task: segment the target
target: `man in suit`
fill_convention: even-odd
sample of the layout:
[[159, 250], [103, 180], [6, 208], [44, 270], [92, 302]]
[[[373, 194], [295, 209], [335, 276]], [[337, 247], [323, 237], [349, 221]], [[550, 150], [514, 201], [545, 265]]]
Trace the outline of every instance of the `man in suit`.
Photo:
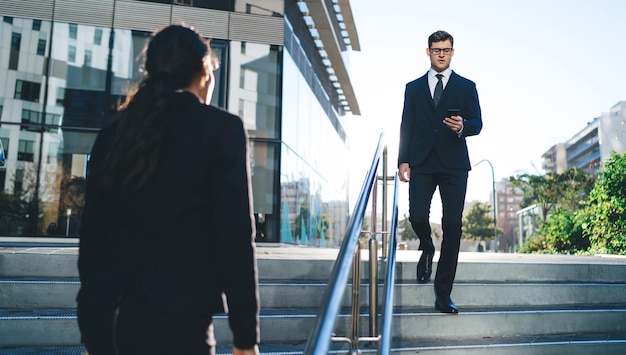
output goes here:
[[443, 238], [434, 285], [436, 299], [434, 308], [444, 313], [458, 313], [458, 309], [450, 298], [457, 266], [468, 172], [471, 168], [465, 137], [479, 134], [482, 128], [481, 110], [475, 83], [451, 71], [450, 64], [454, 52], [452, 35], [444, 31], [438, 31], [429, 36], [426, 51], [431, 63], [431, 69], [423, 76], [406, 85], [401, 127], [398, 162], [400, 181], [409, 182], [409, 211], [411, 225], [420, 241], [421, 256], [417, 266], [417, 282], [424, 283], [430, 280], [435, 247], [432, 241], [429, 217], [431, 202], [435, 189], [439, 188], [443, 209], [442, 227]]

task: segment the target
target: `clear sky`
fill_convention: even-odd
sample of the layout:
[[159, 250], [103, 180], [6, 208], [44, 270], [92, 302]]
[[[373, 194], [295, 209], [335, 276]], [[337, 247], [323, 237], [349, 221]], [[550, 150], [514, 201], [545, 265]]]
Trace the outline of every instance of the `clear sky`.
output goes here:
[[[398, 138], [405, 84], [425, 73], [430, 64], [425, 52], [428, 35], [437, 30], [447, 30], [454, 38], [455, 53], [451, 65], [452, 70], [476, 82], [482, 109], [484, 127], [480, 135], [467, 139], [472, 165], [486, 158], [493, 163], [496, 181], [520, 172], [541, 174], [541, 155], [554, 144], [565, 141], [581, 130], [591, 121], [620, 101], [626, 100], [626, 0], [456, 0], [452, 1], [394, 0], [383, 1], [352, 0], [351, 4], [362, 50], [350, 53], [350, 73], [362, 115], [347, 118], [353, 157], [352, 162], [351, 198], [353, 206], [372, 158], [380, 132], [384, 132], [389, 150], [390, 174], [396, 170]], [[483, 162], [474, 167], [469, 176], [467, 199], [487, 202], [491, 194], [491, 168]], [[400, 197], [400, 215], [408, 211], [408, 184], [403, 184]], [[440, 208], [437, 197], [431, 209], [431, 221], [440, 222]]]

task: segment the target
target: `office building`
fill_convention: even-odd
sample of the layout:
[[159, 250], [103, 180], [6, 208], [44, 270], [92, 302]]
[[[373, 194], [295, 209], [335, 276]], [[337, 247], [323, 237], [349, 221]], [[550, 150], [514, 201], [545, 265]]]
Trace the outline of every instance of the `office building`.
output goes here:
[[243, 119], [248, 135], [258, 242], [281, 242], [321, 246], [336, 244], [343, 235], [349, 216], [348, 134], [344, 128], [347, 117], [361, 114], [346, 66], [351, 52], [360, 48], [349, 0], [153, 0], [3, 0], [0, 5], [0, 135], [7, 157], [6, 166], [0, 169], [0, 236], [77, 236], [82, 210], [87, 164], [91, 147], [98, 131], [111, 121], [116, 104], [125, 97], [128, 89], [142, 79], [140, 56], [146, 40], [154, 30], [172, 23], [189, 23], [211, 40], [211, 45], [220, 62], [212, 104], [239, 115]]
[[513, 187], [508, 178], [504, 178], [496, 184], [496, 191], [497, 201], [496, 206], [497, 214], [497, 227], [502, 230], [502, 235], [499, 236], [499, 251], [510, 252], [514, 252], [515, 248], [518, 224], [518, 218], [517, 213], [520, 209], [520, 205], [523, 200], [523, 191], [519, 188]]
[[620, 101], [607, 112], [589, 122], [586, 126], [564, 143], [559, 143], [550, 148], [543, 156], [543, 169], [550, 172], [562, 173], [573, 168], [582, 169], [597, 174], [602, 165], [609, 159], [612, 151], [619, 153], [626, 151], [626, 101]]

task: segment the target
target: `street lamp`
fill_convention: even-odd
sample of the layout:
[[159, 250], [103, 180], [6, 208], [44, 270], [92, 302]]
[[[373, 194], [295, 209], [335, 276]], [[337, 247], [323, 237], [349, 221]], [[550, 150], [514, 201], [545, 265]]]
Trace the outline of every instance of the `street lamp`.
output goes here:
[[486, 159], [482, 159], [484, 160], [481, 160], [472, 167], [474, 167], [483, 162], [484, 162], [488, 163], [491, 169], [492, 175], [492, 184], [493, 208], [494, 230], [495, 252], [497, 253], [498, 252], [499, 242], [497, 232], [497, 217], [496, 213], [497, 209], [496, 192], [495, 175], [494, 170], [492, 163], [488, 160]]

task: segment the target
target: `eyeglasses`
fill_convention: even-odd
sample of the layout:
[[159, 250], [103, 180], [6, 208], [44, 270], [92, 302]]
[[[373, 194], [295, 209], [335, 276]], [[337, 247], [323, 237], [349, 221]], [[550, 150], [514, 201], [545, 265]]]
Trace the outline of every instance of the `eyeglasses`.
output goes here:
[[439, 55], [442, 51], [444, 54], [445, 55], [449, 55], [451, 52], [453, 48], [430, 48], [430, 52], [435, 55]]

